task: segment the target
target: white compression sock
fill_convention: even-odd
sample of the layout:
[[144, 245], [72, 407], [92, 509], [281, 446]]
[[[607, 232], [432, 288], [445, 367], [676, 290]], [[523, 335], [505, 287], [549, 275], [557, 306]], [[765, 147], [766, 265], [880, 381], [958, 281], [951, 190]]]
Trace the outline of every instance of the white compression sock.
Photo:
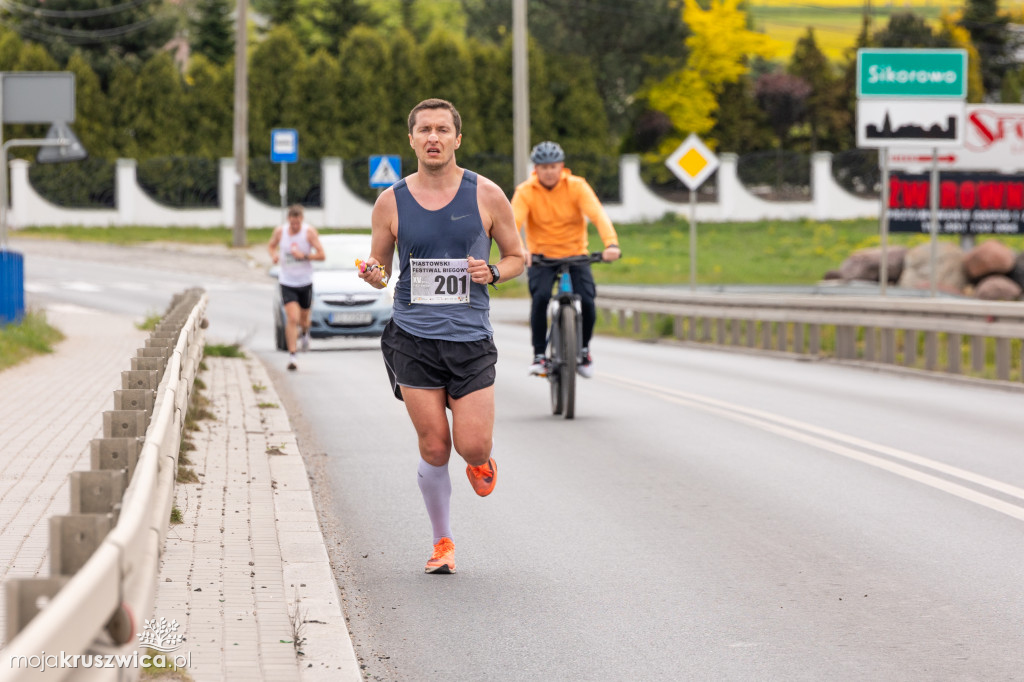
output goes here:
[[420, 458], [417, 479], [432, 526], [435, 544], [443, 537], [453, 538], [450, 527], [450, 505], [452, 486], [447, 465], [435, 467]]

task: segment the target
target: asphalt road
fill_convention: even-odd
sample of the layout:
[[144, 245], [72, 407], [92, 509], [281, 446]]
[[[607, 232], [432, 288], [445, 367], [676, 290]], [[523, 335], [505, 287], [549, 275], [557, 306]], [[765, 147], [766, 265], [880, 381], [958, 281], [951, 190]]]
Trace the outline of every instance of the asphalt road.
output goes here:
[[526, 376], [529, 354], [525, 301], [499, 301], [494, 314], [499, 354], [495, 439], [500, 478], [495, 493], [483, 500], [474, 496], [455, 456], [452, 465], [456, 576], [427, 576], [421, 569], [430, 552], [430, 528], [416, 484], [415, 436], [401, 403], [391, 398], [376, 341], [314, 342], [294, 375], [283, 372], [284, 357], [272, 350], [268, 283], [256, 276], [174, 265], [173, 270], [36, 255], [25, 262], [34, 297], [142, 315], [188, 282], [209, 287], [211, 335], [239, 336], [266, 361], [297, 430], [314, 480], [356, 650], [370, 679], [533, 680], [1020, 680], [1024, 666], [1024, 459], [1021, 444], [1024, 395], [816, 363], [600, 338], [593, 345], [598, 376], [580, 384], [576, 420], [551, 417], [545, 381]]

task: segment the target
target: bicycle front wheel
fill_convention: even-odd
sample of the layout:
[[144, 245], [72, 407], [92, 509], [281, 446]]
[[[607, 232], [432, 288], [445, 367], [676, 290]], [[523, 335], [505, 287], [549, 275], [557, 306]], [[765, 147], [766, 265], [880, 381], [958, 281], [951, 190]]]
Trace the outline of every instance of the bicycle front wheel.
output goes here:
[[556, 308], [551, 324], [549, 356], [550, 364], [547, 377], [549, 382], [552, 415], [562, 415], [564, 408], [561, 375], [561, 368], [563, 360], [562, 355], [561, 328], [560, 315], [557, 311], [562, 308]]
[[577, 318], [577, 310], [572, 305], [565, 305], [560, 308], [559, 328], [561, 361], [558, 370], [564, 419], [574, 419], [574, 412], [577, 362], [578, 354]]

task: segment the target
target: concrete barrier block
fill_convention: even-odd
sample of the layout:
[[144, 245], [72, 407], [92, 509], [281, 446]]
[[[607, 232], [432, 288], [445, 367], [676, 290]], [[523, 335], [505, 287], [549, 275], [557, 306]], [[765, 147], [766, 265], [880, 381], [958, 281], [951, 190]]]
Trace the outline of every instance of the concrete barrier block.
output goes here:
[[157, 370], [158, 384], [163, 375], [166, 364], [166, 359], [155, 357], [133, 357], [131, 360], [131, 371], [146, 370]]
[[50, 542], [51, 562], [50, 571], [51, 575], [72, 576], [82, 567], [95, 551], [113, 526], [113, 514], [79, 514], [77, 515], [55, 516], [50, 517]]
[[105, 438], [132, 437], [138, 437], [145, 436], [149, 421], [149, 415], [143, 410], [114, 410], [103, 412], [103, 434]]
[[73, 471], [69, 476], [70, 498], [70, 510], [72, 514], [112, 514], [114, 524], [116, 524], [126, 486], [127, 471], [122, 470], [99, 470], [95, 471]]
[[177, 337], [152, 337], [145, 339], [145, 346], [148, 348], [161, 347], [159, 348], [167, 347], [173, 349], [177, 342]]
[[132, 478], [145, 438], [137, 437], [121, 437], [119, 438], [111, 438], [95, 439], [91, 441], [91, 469], [96, 470], [107, 470], [124, 471], [129, 482]]
[[121, 372], [122, 382], [122, 389], [144, 389], [157, 390], [159, 383], [158, 372], [155, 370], [127, 370]]
[[5, 588], [6, 603], [5, 639], [9, 642], [30, 622], [63, 587], [70, 580], [66, 575], [47, 578], [11, 578], [6, 581]]
[[142, 389], [123, 389], [114, 391], [114, 410], [145, 410], [151, 417], [155, 401], [156, 392], [154, 390]]
[[154, 357], [166, 360], [173, 353], [173, 347], [149, 347], [145, 348], [139, 348], [137, 351], [137, 357], [143, 358], [146, 357]]

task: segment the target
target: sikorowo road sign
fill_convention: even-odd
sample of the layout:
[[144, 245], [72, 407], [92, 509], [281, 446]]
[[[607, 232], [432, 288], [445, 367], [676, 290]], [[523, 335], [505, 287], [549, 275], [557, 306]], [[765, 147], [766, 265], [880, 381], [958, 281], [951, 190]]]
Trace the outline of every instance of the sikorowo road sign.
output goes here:
[[720, 166], [717, 157], [704, 144], [696, 134], [691, 134], [673, 153], [664, 163], [691, 191], [696, 189]]
[[904, 146], [961, 147], [964, 139], [964, 102], [954, 99], [895, 99], [891, 100], [866, 98], [857, 101], [857, 146], [861, 148], [887, 148]]
[[857, 51], [857, 97], [881, 97], [952, 98], [965, 99], [967, 89], [967, 55], [965, 49], [875, 49], [865, 48]]

